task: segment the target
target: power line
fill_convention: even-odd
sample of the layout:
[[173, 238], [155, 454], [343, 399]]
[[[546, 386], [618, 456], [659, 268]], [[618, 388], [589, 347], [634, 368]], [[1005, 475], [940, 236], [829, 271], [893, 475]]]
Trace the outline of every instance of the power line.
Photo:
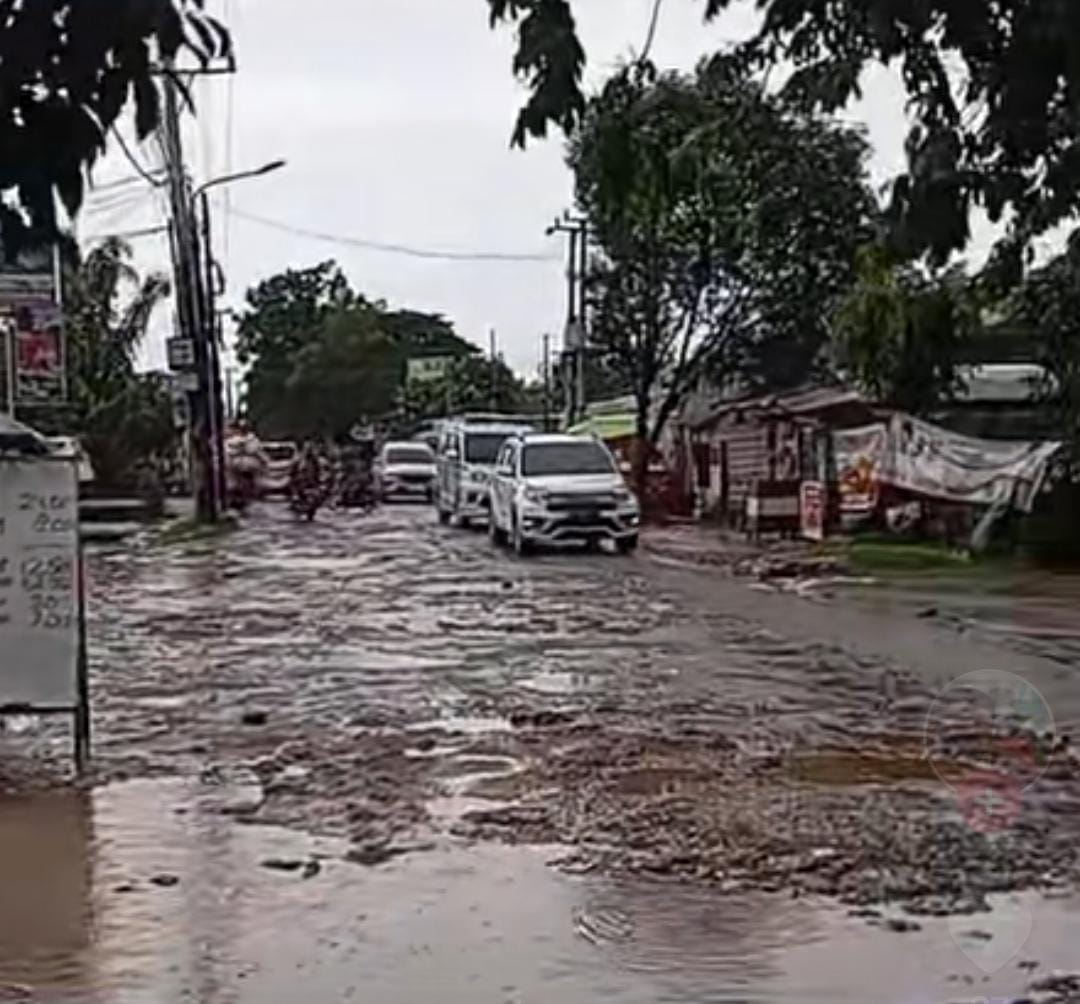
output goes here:
[[663, 0], [654, 0], [649, 24], [646, 37], [642, 51], [637, 61], [643, 64], [648, 57], [652, 47], [657, 32], [659, 16]]
[[428, 249], [332, 234], [296, 226], [247, 212], [234, 207], [231, 213], [236, 217], [274, 230], [335, 244], [429, 260], [493, 262], [547, 262], [559, 260], [556, 256], [539, 254], [475, 251], [460, 251]]
[[155, 179], [151, 173], [147, 171], [134, 155], [128, 146], [121, 133], [114, 125], [112, 128], [112, 132], [125, 156], [141, 177], [151, 185], [156, 188], [163, 187], [165, 183], [163, 180]]

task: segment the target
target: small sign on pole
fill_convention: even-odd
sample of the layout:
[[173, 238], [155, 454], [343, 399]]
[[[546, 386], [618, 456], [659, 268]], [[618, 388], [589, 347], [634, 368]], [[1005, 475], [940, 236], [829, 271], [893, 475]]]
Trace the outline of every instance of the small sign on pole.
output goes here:
[[194, 340], [189, 338], [173, 337], [168, 339], [166, 344], [168, 367], [172, 372], [191, 370], [196, 366]]
[[89, 754], [90, 726], [87, 677], [84, 590], [78, 522], [78, 483], [75, 463], [72, 459], [0, 454], [0, 650], [5, 654], [0, 667], [0, 713], [72, 714], [73, 718], [76, 766], [82, 772]]

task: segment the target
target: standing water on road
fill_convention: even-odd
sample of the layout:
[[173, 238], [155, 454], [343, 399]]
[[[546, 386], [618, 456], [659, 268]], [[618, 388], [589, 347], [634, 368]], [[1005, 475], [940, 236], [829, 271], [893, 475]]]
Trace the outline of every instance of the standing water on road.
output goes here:
[[[365, 518], [330, 512], [305, 526], [268, 507], [223, 538], [97, 552], [90, 560], [97, 788], [12, 794], [0, 806], [4, 869], [40, 888], [32, 915], [0, 918], [0, 984], [47, 999], [285, 1001], [316, 988], [318, 1000], [419, 1001], [437, 992], [446, 1000], [707, 1001], [711, 1000], [930, 1001], [1018, 996], [1032, 977], [1076, 965], [1075, 875], [1076, 778], [1071, 758], [1059, 755], [1023, 795], [1023, 810], [1000, 831], [972, 827], [958, 793], [984, 753], [963, 703], [934, 704], [944, 682], [984, 652], [924, 641], [916, 662], [906, 656], [919, 639], [898, 621], [891, 640], [849, 617], [845, 640], [803, 622], [789, 597], [768, 598], [639, 558], [553, 555], [525, 563], [492, 550], [482, 535], [446, 531], [426, 510], [386, 509]], [[28, 768], [14, 758], [27, 744], [12, 739], [6, 761], [12, 789]], [[932, 708], [941, 728], [928, 759], [926, 727]]]

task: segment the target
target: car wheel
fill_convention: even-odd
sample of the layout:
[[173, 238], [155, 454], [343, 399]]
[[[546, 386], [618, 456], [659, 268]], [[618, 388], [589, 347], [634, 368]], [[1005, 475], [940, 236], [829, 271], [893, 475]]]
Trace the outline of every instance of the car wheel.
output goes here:
[[526, 557], [533, 553], [533, 546], [524, 535], [518, 518], [515, 514], [513, 526], [513, 547], [515, 554], [521, 557]]
[[626, 555], [633, 553], [638, 548], [638, 535], [620, 538], [616, 543], [616, 548], [619, 554]]
[[438, 522], [442, 525], [448, 525], [450, 518], [450, 513], [440, 507], [437, 511]]
[[499, 528], [493, 516], [490, 516], [488, 526], [489, 536], [493, 544], [500, 547], [506, 545], [506, 535], [504, 531]]

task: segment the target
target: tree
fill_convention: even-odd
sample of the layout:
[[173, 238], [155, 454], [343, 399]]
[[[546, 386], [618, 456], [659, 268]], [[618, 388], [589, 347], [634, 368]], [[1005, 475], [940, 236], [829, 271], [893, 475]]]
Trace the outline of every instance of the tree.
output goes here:
[[874, 400], [916, 414], [926, 414], [962, 387], [958, 372], [959, 351], [965, 341], [977, 333], [981, 325], [978, 300], [961, 265], [932, 275], [914, 266], [899, 264], [887, 249], [872, 245], [860, 251], [857, 284], [838, 309], [833, 329], [838, 357], [862, 389]]
[[[937, 265], [968, 242], [970, 209], [979, 206], [1009, 226], [995, 260], [1009, 280], [1017, 280], [1022, 250], [1056, 223], [1075, 218], [1080, 202], [1080, 4], [1048, 0], [761, 0], [761, 29], [736, 50], [746, 66], [787, 68], [784, 94], [827, 112], [837, 110], [858, 94], [863, 71], [872, 64], [899, 66], [913, 120], [907, 143], [908, 168], [893, 185], [891, 212], [897, 246], [907, 255], [927, 254]], [[571, 132], [586, 112], [581, 87], [584, 59], [569, 0], [487, 0], [492, 22], [511, 21], [520, 24], [513, 72], [528, 82], [530, 95], [516, 122], [514, 143], [544, 135], [551, 124]], [[735, 4], [733, 0], [705, 0], [704, 15], [709, 20]]]
[[401, 366], [396, 344], [383, 328], [378, 312], [365, 304], [354, 304], [327, 315], [313, 338], [306, 343], [297, 355], [272, 419], [277, 425], [270, 428], [270, 433], [295, 438], [314, 436], [335, 438], [345, 435], [363, 416], [382, 416], [397, 405]]
[[51, 240], [55, 237], [57, 195], [71, 217], [78, 212], [83, 198], [85, 173], [105, 150], [107, 135], [119, 118], [130, 96], [133, 100], [138, 139], [146, 138], [158, 124], [160, 100], [156, 78], [163, 62], [187, 50], [201, 61], [232, 56], [229, 35], [219, 22], [205, 14], [203, 0], [25, 0], [0, 0], [0, 225], [5, 253], [15, 256], [26, 246]]
[[65, 277], [65, 328], [68, 358], [69, 401], [66, 409], [45, 416], [42, 425], [50, 431], [78, 436], [88, 454], [99, 486], [107, 490], [129, 490], [136, 485], [139, 466], [169, 456], [178, 445], [171, 396], [162, 376], [135, 372], [135, 356], [147, 330], [152, 313], [170, 294], [168, 279], [156, 273], [142, 279], [131, 265], [131, 249], [122, 241], [112, 237], [90, 251]]
[[1041, 362], [1048, 374], [1040, 390], [1054, 411], [1062, 436], [1069, 446], [1072, 471], [1080, 470], [1080, 236], [1074, 234], [1065, 252], [1031, 274], [1014, 294], [1010, 306], [1011, 325], [1037, 333], [1042, 350]]
[[[825, 341], [829, 308], [850, 283], [854, 250], [870, 237], [875, 205], [861, 178], [866, 147], [861, 136], [826, 120], [792, 111], [724, 60], [716, 60], [692, 78], [671, 74], [657, 77], [651, 68], [635, 64], [616, 74], [590, 103], [569, 147], [579, 207], [587, 216], [596, 247], [588, 285], [592, 304], [591, 348], [612, 370], [622, 375], [636, 399], [638, 443], [653, 446], [687, 393], [706, 375], [740, 370], [783, 382], [801, 377]], [[648, 450], [639, 449], [638, 475], [643, 478]]]
[[[459, 356], [448, 363], [444, 374], [436, 379], [408, 382], [405, 394], [405, 410], [411, 419], [418, 420], [468, 411], [516, 412], [524, 404], [525, 398], [522, 383], [500, 358], [494, 364], [478, 350], [474, 349], [471, 353]], [[494, 377], [494, 400], [492, 382]]]
[[327, 260], [307, 269], [290, 269], [260, 282], [246, 293], [247, 309], [239, 320], [237, 345], [239, 361], [248, 365], [245, 402], [247, 414], [261, 434], [270, 438], [295, 438], [315, 434], [341, 434], [362, 416], [382, 415], [400, 405], [409, 357], [417, 355], [461, 356], [478, 351], [455, 333], [451, 324], [439, 315], [406, 309], [392, 310], [382, 301], [369, 301], [354, 291], [336, 262]]
[[250, 364], [246, 381], [246, 411], [256, 427], [275, 435], [285, 435], [289, 431], [275, 420], [294, 370], [297, 357], [311, 339], [316, 338], [325, 319], [335, 311], [349, 306], [356, 298], [339, 266], [329, 259], [307, 269], [289, 269], [260, 282], [245, 294], [247, 309], [239, 319], [237, 331], [237, 357], [242, 364]]

